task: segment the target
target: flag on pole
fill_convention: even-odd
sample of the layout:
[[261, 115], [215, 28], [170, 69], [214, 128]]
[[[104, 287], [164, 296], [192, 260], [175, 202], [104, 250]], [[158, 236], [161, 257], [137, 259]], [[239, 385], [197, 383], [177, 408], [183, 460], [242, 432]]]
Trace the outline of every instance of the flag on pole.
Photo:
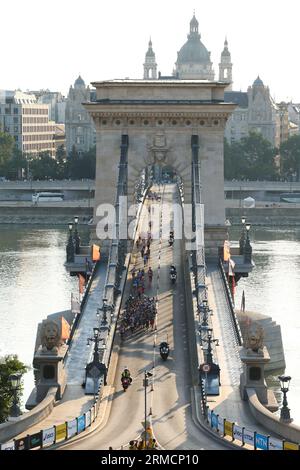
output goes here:
[[101, 255], [100, 251], [100, 247], [98, 245], [94, 244], [92, 246], [92, 261], [95, 262], [100, 260]]
[[85, 277], [80, 274], [78, 275], [79, 279], [79, 293], [82, 294], [83, 294], [85, 287], [86, 282]]
[[230, 244], [228, 240], [225, 240], [224, 243], [224, 252], [223, 256], [224, 262], [225, 262], [229, 261], [230, 257]]
[[241, 312], [243, 312], [244, 314], [245, 310], [245, 295], [244, 290], [243, 290], [241, 302]]

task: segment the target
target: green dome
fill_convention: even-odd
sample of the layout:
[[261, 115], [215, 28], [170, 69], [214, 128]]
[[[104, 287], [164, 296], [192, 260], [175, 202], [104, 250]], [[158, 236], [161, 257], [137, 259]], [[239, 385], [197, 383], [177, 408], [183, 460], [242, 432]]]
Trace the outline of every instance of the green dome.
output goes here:
[[199, 37], [192, 37], [190, 36], [188, 40], [183, 46], [178, 53], [177, 64], [192, 63], [210, 64], [211, 62], [209, 53], [206, 48], [201, 41], [199, 35], [196, 35]]

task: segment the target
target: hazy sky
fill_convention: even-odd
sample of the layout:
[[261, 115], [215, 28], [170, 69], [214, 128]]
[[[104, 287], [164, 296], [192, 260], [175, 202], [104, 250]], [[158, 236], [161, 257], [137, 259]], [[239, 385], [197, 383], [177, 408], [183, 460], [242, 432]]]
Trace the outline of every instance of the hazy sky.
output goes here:
[[117, 78], [142, 78], [145, 53], [151, 35], [159, 71], [166, 75], [170, 75], [177, 57], [177, 52], [186, 41], [189, 30], [189, 23], [195, 9], [202, 41], [210, 52], [218, 79], [218, 65], [226, 34], [234, 66], [233, 70], [234, 90], [246, 90], [259, 74], [277, 101], [291, 99], [300, 103], [300, 27], [300, 0], [206, 0], [126, 0], [10, 0], [1, 2], [0, 13], [0, 89], [34, 89], [47, 88], [66, 93], [80, 72], [86, 82]]

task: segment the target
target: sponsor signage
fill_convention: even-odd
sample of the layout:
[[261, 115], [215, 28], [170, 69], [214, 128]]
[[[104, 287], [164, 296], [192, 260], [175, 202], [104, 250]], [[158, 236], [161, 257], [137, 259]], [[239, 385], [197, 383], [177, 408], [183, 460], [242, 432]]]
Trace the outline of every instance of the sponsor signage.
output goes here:
[[53, 427], [42, 431], [43, 439], [43, 447], [51, 445], [55, 443], [55, 428]]
[[234, 423], [233, 434], [234, 439], [239, 441], [243, 442], [243, 428], [235, 424]]
[[19, 439], [17, 439], [15, 441], [15, 450], [28, 450], [28, 438], [27, 436]]
[[286, 450], [299, 450], [299, 445], [297, 444], [286, 441], [285, 441], [283, 445], [283, 449]]
[[58, 425], [56, 427], [56, 441], [64, 439], [66, 439], [67, 435], [67, 426], [65, 422], [64, 424]]
[[220, 434], [223, 435], [224, 435], [224, 418], [223, 418], [219, 416], [218, 417], [218, 429]]
[[81, 416], [77, 418], [77, 424], [78, 430], [78, 434], [83, 431], [85, 430], [85, 415], [81, 415]]
[[254, 447], [254, 441], [255, 443], [254, 436], [254, 432], [246, 429], [244, 429], [244, 443], [249, 445], [253, 447]]
[[255, 438], [256, 448], [259, 449], [264, 450], [268, 450], [268, 437], [265, 436], [261, 434], [257, 433], [256, 434]]
[[15, 442], [13, 441], [8, 442], [3, 444], [1, 444], [1, 450], [15, 450]]
[[269, 450], [283, 450], [283, 442], [281, 440], [274, 438], [270, 437], [269, 440]]
[[90, 426], [91, 424], [91, 414], [90, 409], [89, 411], [85, 413], [86, 420], [85, 424], [86, 428]]
[[77, 419], [76, 419], [69, 421], [67, 424], [67, 437], [68, 439], [77, 434]]
[[28, 435], [28, 439], [29, 449], [30, 449], [43, 446], [42, 445], [42, 432], [38, 432], [38, 433], [33, 434], [29, 436]]
[[226, 420], [225, 419], [224, 426], [224, 435], [226, 435], [232, 437], [233, 437], [233, 424], [235, 423], [230, 422]]
[[211, 428], [217, 430], [218, 430], [218, 415], [216, 415], [216, 414], [212, 412], [211, 415]]

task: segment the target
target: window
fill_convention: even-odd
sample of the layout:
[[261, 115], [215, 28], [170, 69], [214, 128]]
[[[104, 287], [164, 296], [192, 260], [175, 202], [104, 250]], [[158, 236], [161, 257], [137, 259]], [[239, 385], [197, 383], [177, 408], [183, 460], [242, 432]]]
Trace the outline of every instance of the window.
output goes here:
[[18, 108], [14, 108], [14, 114], [18, 114]]
[[17, 124], [18, 124], [18, 117], [14, 117], [13, 120], [14, 123]]

